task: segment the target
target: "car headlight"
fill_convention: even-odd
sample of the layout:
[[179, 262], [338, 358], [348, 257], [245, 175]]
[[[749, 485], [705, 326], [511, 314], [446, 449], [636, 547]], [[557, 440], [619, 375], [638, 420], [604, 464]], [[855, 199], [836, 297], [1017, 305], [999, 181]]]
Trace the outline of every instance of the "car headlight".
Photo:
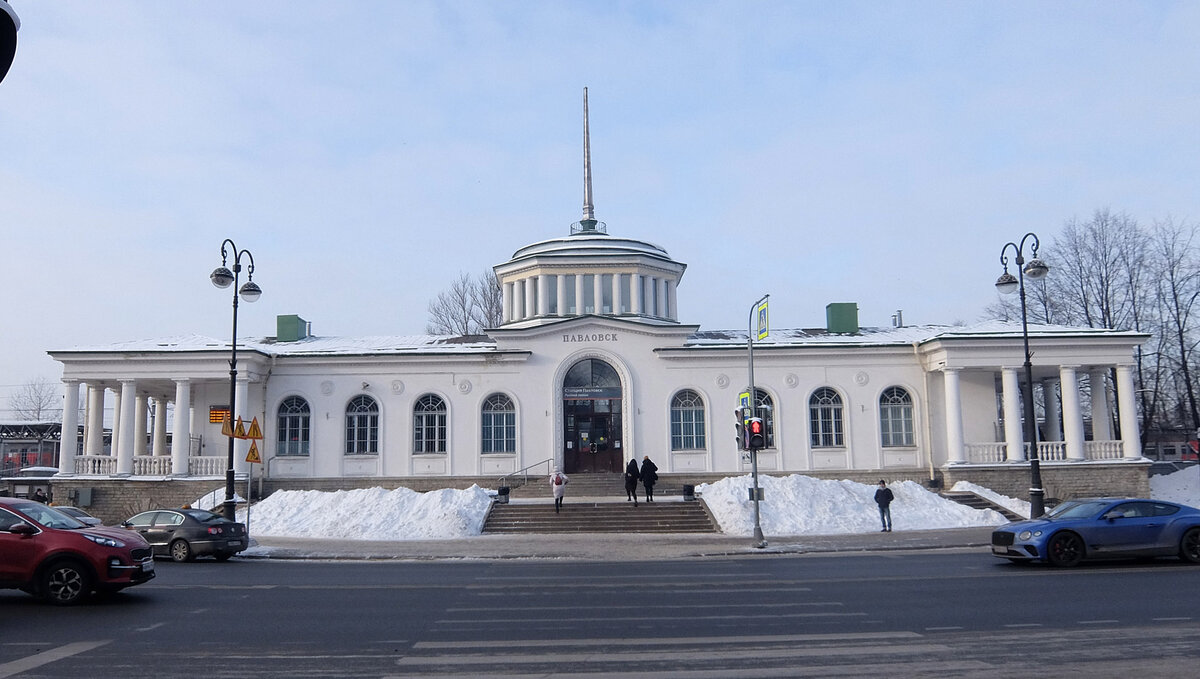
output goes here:
[[1023, 541], [1031, 539], [1033, 537], [1039, 537], [1043, 534], [1041, 530], [1033, 531], [1026, 530], [1019, 533], [1018, 538]]
[[97, 544], [109, 547], [124, 547], [125, 543], [109, 537], [84, 533], [83, 537]]

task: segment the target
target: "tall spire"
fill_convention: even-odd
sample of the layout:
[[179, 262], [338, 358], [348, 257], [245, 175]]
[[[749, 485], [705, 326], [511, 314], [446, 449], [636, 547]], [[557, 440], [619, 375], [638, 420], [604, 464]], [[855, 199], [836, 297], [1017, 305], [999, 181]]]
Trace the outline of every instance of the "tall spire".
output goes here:
[[590, 230], [595, 227], [596, 221], [594, 214], [591, 174], [590, 147], [589, 119], [588, 108], [588, 91], [585, 86], [584, 91], [584, 193], [583, 216], [580, 223], [584, 230]]

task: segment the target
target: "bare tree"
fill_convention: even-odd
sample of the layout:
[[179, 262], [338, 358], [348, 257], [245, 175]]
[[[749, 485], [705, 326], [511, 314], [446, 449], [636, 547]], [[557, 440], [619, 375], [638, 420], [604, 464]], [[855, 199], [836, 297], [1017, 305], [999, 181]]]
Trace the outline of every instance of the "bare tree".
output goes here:
[[496, 276], [489, 270], [474, 278], [462, 272], [448, 290], [439, 293], [438, 297], [430, 302], [428, 310], [429, 316], [426, 329], [429, 334], [454, 335], [459, 336], [480, 334], [485, 329], [498, 326], [502, 321], [502, 292]]
[[10, 409], [16, 419], [31, 422], [37, 422], [58, 421], [61, 416], [61, 392], [56, 384], [43, 377], [39, 377], [25, 384], [10, 397]]
[[1072, 219], [1066, 225], [1061, 236], [1055, 238], [1046, 258], [1051, 262], [1052, 277], [1048, 278], [1046, 292], [1060, 307], [1057, 314], [1059, 322], [1078, 323], [1094, 328], [1127, 329], [1133, 327], [1136, 304], [1146, 286], [1144, 262], [1147, 258], [1146, 235], [1131, 217], [1104, 209], [1095, 212], [1089, 221], [1082, 223]]
[[1197, 234], [1195, 226], [1177, 224], [1168, 220], [1155, 225], [1154, 240], [1159, 267], [1157, 282], [1157, 294], [1162, 316], [1162, 323], [1159, 334], [1165, 345], [1170, 344], [1170, 349], [1162, 354], [1161, 359], [1169, 356], [1178, 379], [1179, 394], [1186, 397], [1186, 411], [1188, 416], [1180, 419], [1189, 422], [1192, 428], [1200, 430], [1200, 409], [1197, 405], [1197, 394], [1191, 377], [1196, 345], [1195, 313], [1199, 311], [1197, 301], [1200, 297], [1200, 262], [1195, 241]]

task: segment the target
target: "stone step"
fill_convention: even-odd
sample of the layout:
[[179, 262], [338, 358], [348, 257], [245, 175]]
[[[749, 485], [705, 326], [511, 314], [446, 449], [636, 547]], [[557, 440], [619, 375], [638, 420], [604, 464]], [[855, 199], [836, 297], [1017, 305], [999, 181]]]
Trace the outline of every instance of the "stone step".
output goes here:
[[988, 499], [968, 491], [945, 491], [939, 494], [945, 498], [976, 509], [990, 509], [999, 513], [1010, 521], [1019, 521], [1026, 519], [1007, 508], [995, 503]]
[[637, 505], [627, 502], [616, 502], [585, 500], [573, 501], [567, 496], [560, 512], [555, 513], [552, 499], [541, 502], [494, 503], [485, 522], [483, 533], [623, 532], [628, 533], [716, 532], [716, 528], [702, 502], [641, 502]]
[[[567, 496], [588, 497], [609, 497], [624, 500], [626, 496], [623, 474], [608, 473], [568, 474]], [[529, 483], [521, 483], [521, 479], [513, 480], [510, 486], [510, 496], [514, 498], [552, 498], [552, 489], [548, 476], [530, 477]], [[659, 481], [654, 488], [655, 497], [682, 496], [684, 482], [660, 475]], [[637, 488], [640, 497], [645, 498], [643, 485], [639, 482]]]

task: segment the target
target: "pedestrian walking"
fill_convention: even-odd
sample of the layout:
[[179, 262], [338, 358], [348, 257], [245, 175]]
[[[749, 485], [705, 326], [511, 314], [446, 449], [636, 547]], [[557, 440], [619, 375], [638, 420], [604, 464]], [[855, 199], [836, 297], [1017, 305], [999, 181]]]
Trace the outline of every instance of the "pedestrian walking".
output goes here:
[[891, 532], [892, 528], [892, 522], [890, 508], [890, 504], [894, 499], [893, 492], [887, 486], [884, 480], [881, 479], [878, 484], [879, 486], [874, 495], [874, 499], [878, 506], [882, 525], [882, 532]]
[[648, 456], [644, 456], [641, 468], [640, 477], [646, 493], [647, 502], [653, 502], [653, 488], [658, 478], [657, 471], [657, 466], [652, 462]]
[[565, 492], [565, 486], [569, 482], [569, 478], [558, 469], [550, 477], [550, 482], [554, 498], [555, 508], [557, 514], [561, 509]]
[[636, 459], [631, 458], [628, 463], [625, 471], [624, 482], [625, 488], [627, 495], [627, 501], [632, 500], [635, 506], [638, 506], [637, 490], [640, 474]]

